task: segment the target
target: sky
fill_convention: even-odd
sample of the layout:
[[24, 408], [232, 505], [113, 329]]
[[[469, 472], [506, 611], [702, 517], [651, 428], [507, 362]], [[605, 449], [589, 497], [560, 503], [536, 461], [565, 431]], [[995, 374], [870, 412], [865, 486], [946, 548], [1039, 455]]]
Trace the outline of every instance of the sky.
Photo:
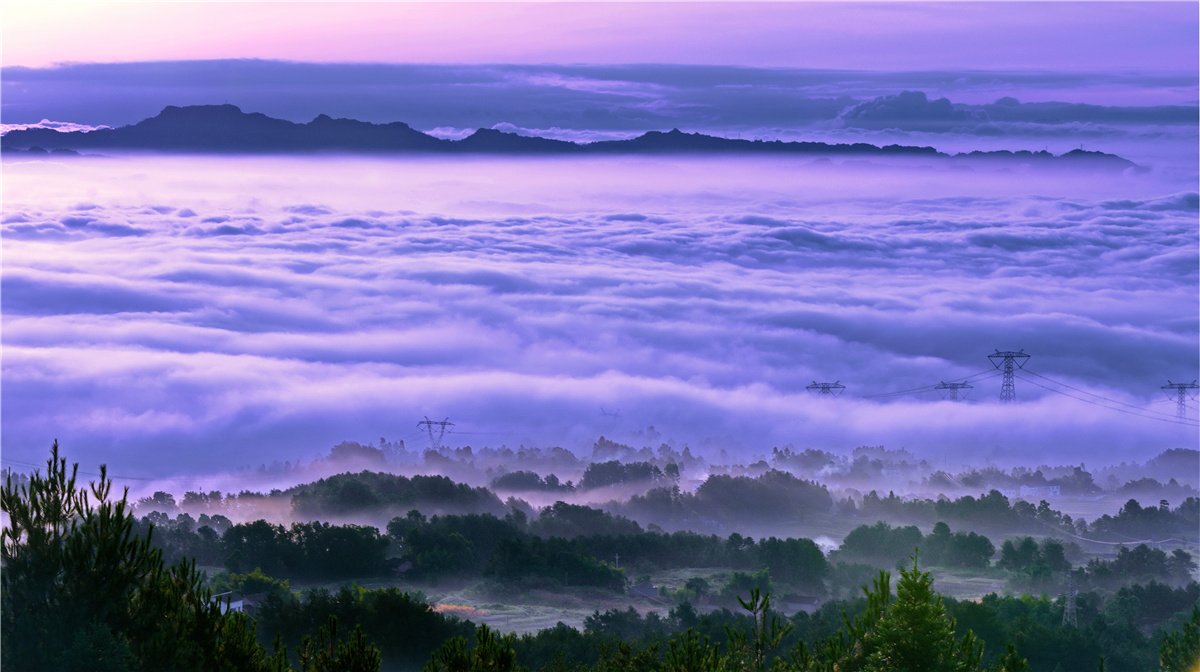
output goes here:
[[1149, 71], [1197, 62], [1197, 6], [1189, 2], [998, 3], [604, 3], [582, 2], [546, 3], [207, 3], [5, 2], [3, 60], [6, 66], [44, 67], [58, 63], [257, 58], [315, 62], [581, 64], [661, 63], [864, 70], [1050, 70], [1080, 72]]
[[[402, 121], [442, 137], [462, 137], [479, 127], [586, 142], [672, 128], [738, 137], [934, 146], [943, 151], [1097, 149], [1130, 158], [1139, 168], [1119, 174], [837, 161], [411, 159], [122, 156], [72, 161], [4, 159], [1, 409], [5, 461], [37, 462], [54, 437], [76, 455], [129, 475], [152, 476], [310, 458], [342, 440], [417, 439], [415, 421], [450, 416], [470, 443], [588, 448], [601, 433], [636, 444], [652, 424], [666, 441], [748, 457], [784, 445], [848, 452], [859, 444], [905, 447], [923, 457], [1045, 462], [1143, 461], [1170, 447], [1197, 447], [1196, 418], [1180, 426], [1159, 385], [1195, 378], [1200, 365], [1197, 115], [1198, 7], [1195, 3], [750, 3], [336, 3], [4, 3], [0, 124], [84, 128], [135, 123], [170, 105], [224, 103], [302, 123], [322, 113], [377, 122]], [[1015, 408], [999, 404], [987, 354], [1000, 347], [1034, 353]], [[888, 395], [957, 378], [977, 382], [968, 402], [952, 406], [931, 393]], [[833, 406], [805, 391], [813, 380], [844, 382], [848, 393]]]

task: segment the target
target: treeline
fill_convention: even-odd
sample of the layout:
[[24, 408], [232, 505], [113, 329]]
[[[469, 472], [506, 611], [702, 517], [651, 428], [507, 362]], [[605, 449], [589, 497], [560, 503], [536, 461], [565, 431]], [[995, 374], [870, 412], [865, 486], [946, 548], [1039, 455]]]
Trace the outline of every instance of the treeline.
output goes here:
[[[812, 615], [800, 612], [786, 620], [769, 610], [751, 614], [723, 609], [701, 614], [688, 602], [661, 613], [622, 609], [598, 611], [586, 618], [582, 630], [563, 625], [505, 640], [513, 664], [537, 670], [681, 672], [719, 671], [721, 659], [741, 659], [736, 669], [823, 670], [820, 664], [831, 656], [846, 669], [863, 669], [863, 660], [888, 637], [914, 637], [913, 646], [927, 652], [945, 651], [952, 641], [961, 651], [964, 641], [974, 642], [978, 657], [957, 658], [960, 670], [1060, 670], [1064, 672], [1094, 672], [1101, 667], [1117, 670], [1187, 670], [1200, 651], [1179, 646], [1179, 631], [1200, 626], [1200, 615], [1187, 624], [1200, 598], [1200, 583], [1176, 589], [1159, 584], [1123, 588], [1111, 595], [1085, 591], [1076, 598], [1078, 627], [1062, 627], [1062, 598], [985, 596], [981, 601], [959, 601], [932, 593], [929, 575], [905, 568], [895, 594], [884, 607], [878, 597], [828, 601]], [[270, 596], [257, 614], [259, 636], [266, 639], [278, 632], [289, 647], [302, 640], [306, 626], [335, 614], [340, 623], [358, 625], [382, 650], [385, 670], [414, 670], [437, 655], [448, 637], [471, 639], [472, 624], [432, 611], [416, 598], [392, 589], [370, 590], [344, 588], [334, 593], [314, 589], [302, 595]], [[492, 656], [486, 641], [463, 649], [466, 655]], [[688, 667], [680, 665], [680, 652], [700, 653]], [[739, 642], [753, 645], [761, 632], [762, 653], [742, 649]], [[858, 646], [830, 647], [830, 640], [841, 637]], [[944, 669], [927, 659], [921, 670]], [[893, 611], [897, 602], [908, 607], [902, 614]], [[882, 593], [878, 583], [871, 589], [876, 597]], [[1018, 659], [1027, 659], [1028, 667], [1017, 666]], [[481, 665], [478, 669], [513, 670]]]
[[1157, 507], [1142, 507], [1136, 499], [1129, 499], [1116, 516], [1104, 515], [1092, 522], [1086, 532], [1086, 536], [1111, 541], [1144, 540], [1151, 536], [1160, 538], [1177, 535], [1194, 541], [1200, 532], [1200, 498], [1188, 497], [1172, 510], [1166, 500], [1161, 501]]
[[738, 524], [749, 520], [766, 523], [787, 520], [793, 521], [817, 514], [827, 514], [833, 510], [833, 498], [826, 487], [814, 481], [805, 480], [783, 471], [769, 470], [757, 477], [712, 474], [692, 492], [681, 491], [678, 486], [663, 486], [652, 489], [642, 495], [635, 495], [625, 502], [609, 502], [604, 508], [631, 518], [654, 521], [660, 525], [703, 529], [724, 524]]
[[1116, 558], [1109, 561], [1093, 558], [1085, 565], [1075, 570], [1077, 582], [1087, 585], [1112, 589], [1127, 583], [1146, 583], [1150, 581], [1161, 581], [1171, 583], [1181, 583], [1189, 580], [1197, 567], [1190, 554], [1178, 548], [1169, 554], [1160, 549], [1153, 549], [1143, 544], [1131, 549], [1124, 547], [1119, 548]]
[[1135, 500], [1129, 500], [1115, 516], [1105, 514], [1089, 525], [1083, 518], [1076, 519], [1055, 510], [1044, 500], [1037, 505], [1021, 500], [1011, 501], [996, 489], [977, 497], [968, 495], [953, 499], [904, 499], [891, 492], [884, 498], [874, 491], [865, 494], [857, 507], [859, 515], [909, 522], [932, 524], [939, 520], [967, 524], [975, 528], [1003, 532], [1047, 533], [1056, 531], [1098, 540], [1119, 542], [1145, 540], [1149, 537], [1167, 538], [1174, 537], [1189, 541], [1200, 539], [1200, 498], [1188, 497], [1173, 509], [1164, 501], [1157, 507], [1143, 507]]
[[1114, 559], [1091, 558], [1085, 564], [1075, 567], [1066, 559], [1063, 543], [1053, 539], [1044, 539], [1040, 545], [1030, 537], [1016, 540], [1007, 540], [1003, 543], [997, 567], [1019, 573], [1018, 586], [1027, 589], [1043, 589], [1062, 586], [1064, 573], [1070, 572], [1078, 587], [1114, 590], [1129, 584], [1142, 585], [1158, 582], [1174, 585], [1182, 585], [1190, 582], [1197, 565], [1191, 554], [1181, 549], [1176, 549], [1170, 553], [1141, 544], [1133, 548], [1119, 547]]
[[468, 622], [433, 611], [422, 596], [401, 592], [394, 588], [367, 590], [356, 587], [344, 587], [334, 592], [323, 589], [311, 589], [302, 594], [274, 593], [268, 595], [255, 614], [258, 635], [264, 645], [273, 642], [277, 634], [288, 648], [294, 650], [300, 646], [314, 623], [324, 623], [332, 615], [343, 626], [360, 627], [367, 638], [379, 648], [385, 670], [419, 670], [441, 643], [456, 637], [470, 637], [475, 628]]
[[457, 512], [483, 512], [502, 513], [507, 509], [495, 494], [485, 488], [458, 483], [444, 476], [429, 476], [417, 475], [410, 478], [400, 475], [368, 471], [355, 474], [347, 473], [333, 476], [286, 490], [283, 494], [290, 497], [293, 511], [300, 516], [340, 515], [387, 510], [406, 510], [418, 508]]
[[[0, 621], [5, 632], [0, 644], [5, 670], [150, 670], [167, 669], [286, 672], [293, 661], [282, 644], [299, 641], [296, 658], [303, 672], [373, 672], [382, 668], [413, 669], [423, 661], [428, 672], [471, 670], [518, 672], [522, 665], [541, 670], [695, 672], [743, 669], [755, 672], [825, 672], [835, 669], [890, 669], [1016, 672], [1057, 667], [1065, 672], [1101, 669], [1192, 670], [1200, 659], [1200, 586], [1176, 589], [1156, 584], [1120, 589], [1110, 601], [1093, 592], [1078, 596], [1078, 628], [1060, 627], [1062, 605], [1049, 599], [985, 597], [980, 603], [945, 600], [932, 591], [932, 577], [914, 567], [901, 569], [894, 595], [887, 573], [879, 574], [861, 600], [827, 603], [812, 617], [799, 613], [788, 622], [771, 612], [768, 599], [756, 591], [743, 603], [749, 615], [722, 611], [702, 616], [683, 604], [663, 618], [625, 610], [593, 614], [582, 633], [564, 625], [521, 638], [499, 637], [484, 626], [474, 631], [475, 647], [466, 644], [471, 625], [434, 613], [419, 597], [390, 590], [309, 591], [301, 600], [283, 584], [258, 571], [230, 578], [242, 586], [263, 585], [269, 593], [257, 624], [240, 614], [224, 613], [189, 562], [168, 567], [146, 538], [136, 535], [126, 501], [110, 499], [111, 482], [104, 477], [86, 489], [78, 487], [54, 447], [45, 478], [36, 473], [24, 488], [7, 481], [0, 493], [0, 508], [10, 521], [0, 532]], [[418, 527], [428, 524], [418, 514], [404, 517]], [[384, 642], [386, 658], [371, 640]], [[260, 641], [277, 641], [269, 652]], [[516, 512], [508, 524], [522, 524]]]
[[671, 461], [662, 468], [651, 462], [637, 462], [623, 463], [615, 460], [604, 462], [589, 463], [581, 477], [578, 486], [569, 481], [562, 483], [554, 473], [547, 474], [544, 478], [534, 471], [516, 471], [505, 473], [492, 479], [491, 486], [494, 490], [517, 492], [571, 492], [615, 486], [658, 484], [677, 481], [680, 476], [679, 466]]
[[773, 581], [810, 594], [824, 594], [830, 567], [819, 547], [809, 539], [750, 538], [734, 533], [725, 538], [682, 531], [673, 533], [645, 531], [635, 522], [592, 507], [556, 502], [531, 521], [523, 509], [512, 509], [503, 518], [490, 514], [437, 515], [428, 518], [416, 510], [390, 520], [385, 534], [370, 526], [297, 523], [287, 527], [262, 521], [230, 525], [221, 536], [208, 524], [194, 529], [195, 522], [185, 513], [172, 520], [155, 513], [138, 520], [135, 531], [151, 539], [168, 558], [193, 557], [199, 564], [222, 566], [234, 574], [259, 569], [272, 577], [313, 581], [330, 581], [402, 574], [410, 578], [429, 581], [486, 578], [513, 588], [583, 586], [622, 590], [627, 574], [616, 569], [618, 562], [630, 572], [645, 573], [671, 569], [704, 567], [740, 570], [768, 570]]
[[919, 548], [919, 555], [923, 564], [950, 567], [983, 568], [989, 566], [990, 559], [995, 553], [995, 547], [991, 540], [974, 532], [952, 532], [948, 525], [940, 520], [929, 535], [922, 535], [917, 526], [893, 527], [884, 521], [880, 521], [871, 526], [864, 525], [854, 529], [847, 535], [838, 550], [831, 554], [831, 562], [846, 560], [873, 563], [887, 567], [906, 560]]
[[[1077, 544], [1048, 538], [1039, 543], [1030, 537], [1005, 540], [993, 565], [997, 547], [983, 534], [953, 530], [941, 520], [924, 536], [916, 526], [896, 526], [883, 521], [853, 529], [827, 559], [812, 540], [770, 537], [758, 540], [735, 533], [722, 537], [683, 531], [672, 533], [645, 530], [635, 521], [598, 509], [559, 501], [531, 519], [524, 508], [510, 509], [503, 518], [490, 514], [437, 515], [428, 518], [415, 509], [388, 522], [385, 534], [370, 526], [299, 523], [286, 527], [261, 521], [228, 526], [223, 536], [207, 525], [193, 529], [194, 521], [185, 513], [172, 520], [158, 513], [143, 518], [135, 529], [145, 534], [152, 521], [159, 521], [152, 538], [169, 559], [192, 557], [202, 564], [223, 566], [236, 574], [258, 568], [276, 578], [329, 581], [401, 574], [422, 581], [488, 579], [510, 591], [575, 585], [621, 591], [628, 576], [682, 568], [716, 568], [744, 571], [768, 570], [770, 579], [795, 592], [812, 595], [839, 594], [855, 589], [877, 569], [907, 562], [916, 551], [926, 566], [1010, 571], [1012, 584], [1023, 589], [1043, 589], [1060, 584], [1066, 571], [1073, 571], [1078, 586], [1111, 589], [1133, 582], [1185, 583], [1196, 566], [1190, 554], [1180, 549], [1169, 553], [1142, 545], [1119, 549], [1115, 560], [1094, 559], [1075, 569], [1067, 558], [1083, 556]], [[622, 563], [629, 575], [616, 569]]]
[[688, 532], [665, 533], [644, 531], [635, 522], [589, 507], [558, 502], [530, 523], [519, 510], [501, 518], [486, 514], [435, 516], [427, 520], [417, 511], [390, 521], [386, 530], [402, 550], [402, 558], [411, 564], [410, 575], [427, 579], [480, 576], [520, 586], [585, 585], [615, 589], [623, 587], [625, 575], [616, 570], [617, 557], [625, 568], [637, 572], [694, 567], [714, 567], [769, 570], [774, 580], [802, 590], [823, 593], [829, 563], [812, 540], [767, 538], [759, 541], [734, 533], [725, 539]]
[[[623, 463], [612, 461], [589, 464], [578, 486], [523, 470], [497, 476], [492, 484], [554, 493], [623, 485], [658, 485], [625, 501], [609, 501], [603, 508], [620, 516], [672, 529], [718, 531], [750, 521], [765, 523], [800, 520], [832, 514], [932, 525], [939, 521], [996, 534], [1043, 534], [1055, 532], [1108, 542], [1135, 542], [1150, 539], [1200, 540], [1200, 498], [1190, 496], [1172, 509], [1164, 499], [1156, 506], [1144, 507], [1131, 498], [1116, 515], [1104, 515], [1089, 523], [1054, 510], [1044, 499], [1036, 505], [1022, 500], [1011, 500], [996, 489], [981, 495], [934, 499], [905, 499], [890, 491], [885, 497], [872, 489], [857, 502], [849, 497], [836, 501], [824, 485], [770, 468], [757, 477], [712, 474], [691, 493], [672, 484], [678, 477], [677, 466], [669, 462], [664, 470], [650, 462]], [[443, 513], [491, 513], [500, 517], [515, 507], [532, 514], [532, 507], [513, 496], [504, 501], [488, 488], [467, 486], [443, 476], [405, 476], [364, 471], [341, 474], [268, 495], [246, 492], [222, 497], [220, 492], [184, 494], [189, 509], [217, 515], [251, 507], [263, 499], [286, 499], [297, 516], [309, 519], [332, 515], [399, 513], [413, 509]], [[171, 513], [179, 509], [170, 493], [161, 492], [139, 501], [138, 509]]]
[[1061, 590], [1069, 572], [1080, 589], [1116, 590], [1125, 585], [1158, 582], [1173, 585], [1184, 585], [1191, 581], [1197, 565], [1190, 553], [1181, 549], [1168, 552], [1141, 544], [1133, 548], [1118, 547], [1116, 557], [1110, 560], [1094, 557], [1078, 567], [1073, 566], [1070, 557], [1081, 557], [1082, 553], [1077, 544], [1047, 537], [1040, 542], [1028, 536], [1005, 540], [999, 548], [999, 557], [994, 564], [989, 561], [996, 553], [996, 546], [987, 537], [973, 533], [952, 532], [944, 522], [938, 522], [929, 535], [922, 535], [916, 526], [893, 527], [882, 520], [870, 526], [864, 525], [851, 531], [838, 549], [830, 554], [829, 561], [834, 567], [834, 587], [861, 579], [866, 573], [854, 563], [868, 563], [872, 567], [887, 567], [904, 562], [917, 552], [923, 564], [935, 566], [1003, 570], [1016, 574], [1012, 579], [1014, 586], [1026, 590]]
[[395, 571], [398, 561], [390, 557], [391, 541], [374, 527], [354, 525], [335, 525], [320, 522], [294, 523], [289, 528], [262, 520], [228, 526], [222, 535], [207, 524], [193, 529], [188, 514], [179, 514], [176, 519], [163, 522], [164, 516], [147, 516], [134, 522], [134, 533], [151, 541], [169, 562], [192, 558], [200, 565], [225, 567], [229, 572], [240, 573], [258, 568], [272, 577], [313, 581], [329, 581], [386, 575]]

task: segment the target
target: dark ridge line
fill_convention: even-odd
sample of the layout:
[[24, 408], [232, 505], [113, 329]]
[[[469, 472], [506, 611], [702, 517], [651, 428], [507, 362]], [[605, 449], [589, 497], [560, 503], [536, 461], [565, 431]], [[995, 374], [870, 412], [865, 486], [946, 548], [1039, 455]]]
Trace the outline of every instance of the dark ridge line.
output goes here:
[[1139, 167], [1132, 162], [1113, 154], [1077, 149], [1058, 156], [1045, 151], [977, 151], [949, 155], [934, 148], [893, 144], [878, 146], [866, 143], [832, 144], [821, 142], [742, 140], [695, 133], [650, 131], [631, 139], [578, 143], [480, 128], [461, 140], [440, 139], [416, 130], [402, 122], [378, 124], [322, 115], [305, 124], [269, 117], [261, 113], [246, 113], [232, 104], [165, 107], [158, 115], [125, 127], [66, 132], [42, 128], [14, 130], [0, 136], [0, 149], [5, 153], [33, 155], [49, 154], [68, 155], [84, 150], [109, 149], [238, 154], [277, 154], [322, 152], [448, 154], [561, 155], [744, 154], [843, 156], [935, 157], [944, 159], [989, 160], [1024, 163], [1065, 163], [1117, 170]]

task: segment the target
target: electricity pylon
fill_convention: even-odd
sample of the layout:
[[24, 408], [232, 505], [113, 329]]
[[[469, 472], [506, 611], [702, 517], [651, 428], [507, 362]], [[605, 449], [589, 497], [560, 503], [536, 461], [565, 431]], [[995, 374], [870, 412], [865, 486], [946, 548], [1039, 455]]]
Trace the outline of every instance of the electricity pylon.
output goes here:
[[1076, 603], [1077, 591], [1074, 580], [1073, 575], [1070, 575], [1067, 590], [1065, 596], [1065, 603], [1062, 623], [1062, 627], [1071, 626], [1078, 628]]
[[810, 385], [806, 386], [806, 389], [819, 396], [826, 396], [835, 397], [840, 396], [846, 387], [840, 384], [840, 380], [833, 383], [819, 383], [815, 381]]
[[1185, 420], [1187, 416], [1186, 401], [1196, 398], [1192, 391], [1200, 388], [1200, 381], [1194, 381], [1191, 383], [1172, 383], [1168, 379], [1168, 385], [1160, 387], [1168, 397], [1177, 400], [1177, 417]]
[[996, 350], [994, 354], [988, 356], [989, 361], [998, 369], [1003, 369], [1003, 375], [1000, 402], [1005, 403], [1015, 401], [1014, 368], [1014, 362], [1016, 368], [1023, 368], [1025, 362], [1029, 359], [1030, 355], [1024, 353], [1023, 349], [1018, 351], [1002, 351]]
[[960, 400], [958, 391], [961, 389], [973, 389], [973, 386], [967, 383], [947, 383], [943, 381], [933, 389], [940, 391], [939, 394], [942, 394], [941, 390], [947, 390], [949, 395], [943, 395], [943, 398], [948, 398], [952, 401], [956, 402]]
[[[454, 423], [449, 422], [447, 418], [442, 421], [432, 421], [425, 415], [425, 420], [417, 422], [417, 427], [425, 426], [428, 431], [431, 443], [431, 449], [436, 451], [440, 449], [441, 445], [441, 441], [445, 434], [448, 427], [452, 427]], [[434, 425], [440, 428], [436, 436], [434, 434]]]

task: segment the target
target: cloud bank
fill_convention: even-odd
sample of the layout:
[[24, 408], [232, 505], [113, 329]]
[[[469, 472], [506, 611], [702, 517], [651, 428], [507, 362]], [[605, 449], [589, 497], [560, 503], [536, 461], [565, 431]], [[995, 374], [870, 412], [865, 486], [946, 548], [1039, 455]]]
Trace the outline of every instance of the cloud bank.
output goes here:
[[[1169, 447], [1196, 447], [1196, 429], [1173, 423], [1174, 408], [1157, 388], [1169, 379], [1192, 379], [1200, 365], [1200, 283], [1195, 180], [1157, 173], [1103, 177], [939, 169], [917, 163], [814, 162], [797, 159], [694, 160], [651, 158], [417, 160], [130, 157], [59, 162], [8, 162], [5, 167], [3, 233], [3, 449], [9, 458], [38, 462], [52, 438], [130, 475], [213, 470], [311, 456], [342, 440], [418, 439], [417, 419], [449, 416], [463, 434], [456, 443], [588, 447], [600, 434], [629, 441], [648, 426], [698, 452], [724, 450], [749, 457], [784, 444], [844, 451], [863, 444], [904, 446], [922, 456], [1076, 462], [1139, 459]], [[985, 356], [996, 349], [1026, 349], [1031, 380], [1084, 397], [1089, 404], [1019, 380], [1017, 407], [997, 403], [999, 382]], [[941, 402], [935, 394], [874, 396], [972, 376], [976, 383], [966, 403]], [[804, 388], [813, 381], [842, 381], [848, 392], [836, 402], [815, 398]], [[1099, 398], [1122, 404], [1133, 414], [1094, 403]]]

